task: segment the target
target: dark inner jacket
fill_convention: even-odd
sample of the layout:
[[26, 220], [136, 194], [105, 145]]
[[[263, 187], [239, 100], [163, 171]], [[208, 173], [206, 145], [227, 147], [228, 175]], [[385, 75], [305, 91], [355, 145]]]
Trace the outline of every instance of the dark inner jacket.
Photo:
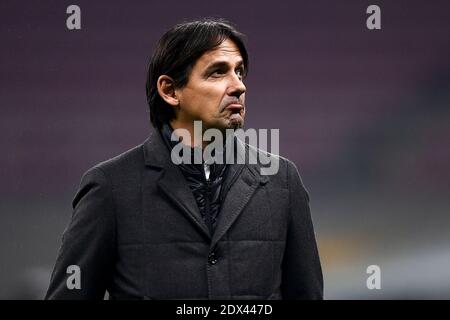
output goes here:
[[[209, 165], [210, 171], [209, 179], [207, 179], [204, 169], [204, 159], [202, 159], [202, 164], [194, 164], [194, 155], [195, 149], [184, 145], [180, 152], [190, 152], [191, 158], [190, 164], [182, 163], [178, 165], [195, 197], [198, 206], [203, 220], [207, 226], [211, 235], [213, 234], [223, 198], [221, 190], [223, 190], [222, 186], [228, 170], [228, 165], [226, 164], [213, 163]], [[176, 141], [172, 141], [171, 137], [173, 130], [170, 124], [164, 124], [160, 131], [166, 145], [169, 149], [170, 152], [174, 146], [182, 142]]]

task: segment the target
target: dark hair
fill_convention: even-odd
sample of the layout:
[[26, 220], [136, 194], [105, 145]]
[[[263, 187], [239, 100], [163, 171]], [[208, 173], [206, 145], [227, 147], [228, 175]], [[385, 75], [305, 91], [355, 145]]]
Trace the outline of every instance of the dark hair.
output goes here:
[[146, 85], [146, 92], [150, 115], [150, 120], [154, 127], [161, 128], [162, 124], [166, 123], [175, 118], [175, 111], [160, 96], [157, 89], [157, 81], [160, 75], [169, 75], [173, 80], [176, 88], [181, 88], [187, 84], [190, 73], [196, 61], [206, 52], [213, 49], [218, 46], [227, 39], [231, 40], [235, 43], [239, 50], [243, 59], [244, 69], [245, 75], [248, 70], [248, 54], [243, 41], [244, 35], [238, 31], [225, 20], [208, 18], [202, 20], [184, 23], [176, 25], [164, 34], [159, 41], [149, 64], [148, 69]]

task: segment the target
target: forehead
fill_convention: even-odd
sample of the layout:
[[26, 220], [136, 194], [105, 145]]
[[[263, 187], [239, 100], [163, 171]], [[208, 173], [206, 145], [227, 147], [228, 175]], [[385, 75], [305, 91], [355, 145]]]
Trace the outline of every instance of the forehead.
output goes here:
[[232, 64], [236, 64], [241, 62], [243, 60], [239, 49], [235, 43], [231, 39], [226, 39], [218, 46], [212, 50], [206, 52], [196, 61], [196, 66], [201, 67], [205, 67], [215, 62], [219, 61], [228, 62]]

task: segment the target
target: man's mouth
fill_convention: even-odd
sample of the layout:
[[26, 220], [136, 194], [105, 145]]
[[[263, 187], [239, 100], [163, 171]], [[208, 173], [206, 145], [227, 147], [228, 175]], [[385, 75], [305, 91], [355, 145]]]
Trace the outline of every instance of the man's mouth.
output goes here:
[[242, 113], [244, 109], [244, 108], [242, 104], [236, 103], [234, 103], [229, 105], [224, 109], [227, 110], [230, 112], [229, 119], [231, 121], [241, 121], [242, 119], [241, 111]]
[[240, 113], [244, 108], [242, 104], [238, 103], [232, 103], [225, 107], [225, 110], [229, 110], [232, 114], [236, 113]]
[[230, 123], [235, 123], [233, 124], [237, 125], [243, 122], [243, 118], [244, 112], [245, 109], [243, 104], [242, 104], [238, 101], [234, 101], [226, 106], [223, 110], [226, 114], [226, 117]]

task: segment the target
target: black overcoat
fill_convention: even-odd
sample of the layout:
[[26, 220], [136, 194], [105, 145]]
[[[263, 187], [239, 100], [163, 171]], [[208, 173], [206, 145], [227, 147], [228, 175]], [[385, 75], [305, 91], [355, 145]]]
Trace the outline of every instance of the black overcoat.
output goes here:
[[[273, 175], [261, 175], [261, 164], [231, 164], [225, 180], [223, 202], [214, 234], [210, 236], [208, 229], [202, 219], [194, 197], [180, 169], [171, 161], [170, 154], [159, 132], [154, 132], [144, 143], [114, 158], [97, 165], [83, 175], [79, 189], [73, 201], [73, 215], [63, 234], [62, 242], [46, 296], [47, 299], [103, 299], [107, 290], [111, 299], [321, 299], [323, 295], [322, 273], [309, 206], [309, 196], [303, 185], [296, 167], [292, 162], [279, 156], [279, 171]], [[79, 266], [79, 288], [73, 286], [73, 265]], [[252, 152], [263, 152], [239, 141], [239, 148]]]

